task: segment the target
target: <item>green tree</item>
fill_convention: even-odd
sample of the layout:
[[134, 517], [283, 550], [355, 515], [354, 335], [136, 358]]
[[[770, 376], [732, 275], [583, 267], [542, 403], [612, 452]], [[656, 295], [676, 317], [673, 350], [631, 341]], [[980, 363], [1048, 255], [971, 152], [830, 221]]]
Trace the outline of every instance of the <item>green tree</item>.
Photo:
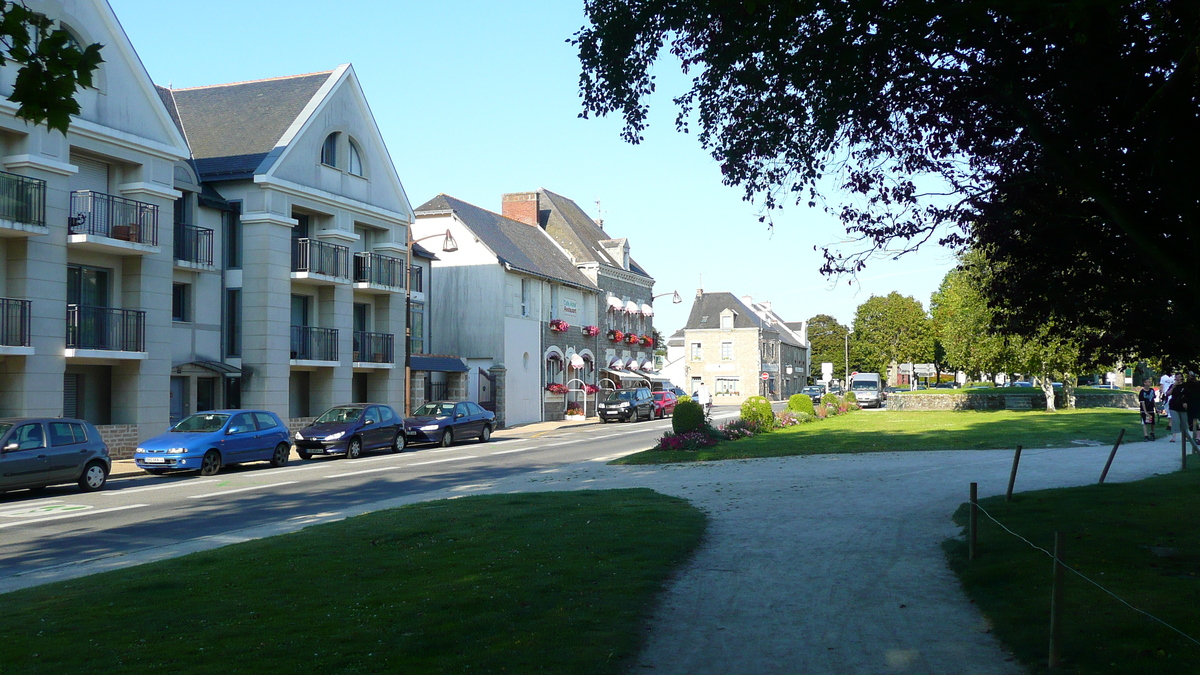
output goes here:
[[832, 316], [825, 314], [819, 314], [810, 318], [807, 323], [807, 336], [810, 342], [812, 350], [811, 361], [814, 375], [820, 376], [820, 363], [829, 362], [833, 363], [833, 378], [845, 381], [846, 343], [845, 339], [849, 332], [849, 328], [841, 324]]
[[886, 373], [890, 363], [928, 362], [932, 355], [932, 332], [929, 318], [920, 302], [910, 296], [904, 296], [894, 291], [885, 296], [873, 296], [859, 306], [856, 311], [851, 338], [858, 364], [868, 372]]
[[994, 315], [980, 287], [980, 282], [972, 276], [972, 270], [961, 266], [947, 273], [938, 289], [931, 298], [930, 307], [933, 331], [945, 355], [945, 362], [952, 368], [965, 371], [972, 377], [982, 373], [993, 374], [1004, 369], [1007, 345], [1006, 339], [994, 332]]
[[0, 0], [0, 66], [10, 62], [19, 65], [9, 100], [18, 104], [17, 117], [64, 132], [69, 128], [70, 117], [81, 112], [74, 94], [79, 87], [92, 87], [92, 74], [103, 61], [100, 44], [81, 46], [71, 34], [45, 15], [35, 12], [19, 1]]

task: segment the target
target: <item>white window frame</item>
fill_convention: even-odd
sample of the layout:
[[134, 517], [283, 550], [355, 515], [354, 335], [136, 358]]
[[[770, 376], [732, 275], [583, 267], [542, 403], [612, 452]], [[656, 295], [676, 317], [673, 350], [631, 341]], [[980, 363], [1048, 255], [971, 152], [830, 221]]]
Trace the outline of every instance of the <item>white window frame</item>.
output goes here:
[[725, 377], [717, 376], [715, 386], [715, 395], [740, 395], [740, 377]]
[[733, 350], [733, 341], [722, 341], [720, 345], [720, 359], [723, 361], [734, 361]]
[[347, 173], [360, 177], [364, 177], [364, 169], [360, 150], [357, 144], [353, 139], [348, 139], [348, 154]]
[[689, 360], [695, 362], [702, 361], [702, 343], [698, 342], [691, 342], [689, 350]]

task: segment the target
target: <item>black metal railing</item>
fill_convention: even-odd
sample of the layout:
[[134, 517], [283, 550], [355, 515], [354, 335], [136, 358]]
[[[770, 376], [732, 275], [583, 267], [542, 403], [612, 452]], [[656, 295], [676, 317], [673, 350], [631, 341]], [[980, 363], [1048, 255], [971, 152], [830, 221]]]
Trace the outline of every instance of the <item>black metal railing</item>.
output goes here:
[[95, 191], [85, 190], [71, 192], [69, 226], [70, 234], [89, 234], [149, 245], [157, 245], [158, 206]]
[[214, 233], [212, 229], [176, 223], [174, 230], [174, 256], [176, 260], [208, 265], [212, 265], [214, 261]]
[[326, 328], [292, 325], [291, 330], [291, 358], [298, 360], [339, 361], [338, 346], [338, 330], [333, 328]]
[[24, 347], [30, 346], [30, 316], [31, 300], [0, 298], [0, 345]]
[[447, 382], [429, 382], [428, 384], [429, 388], [427, 394], [426, 400], [433, 401], [445, 400], [447, 397]]
[[394, 363], [394, 335], [390, 334], [356, 331], [353, 334], [353, 350], [354, 354], [353, 361], [367, 363]]
[[41, 226], [45, 224], [46, 183], [42, 180], [0, 171], [0, 219]]
[[403, 288], [404, 277], [402, 261], [390, 256], [368, 252], [354, 254], [354, 283], [367, 283], [398, 288]]
[[141, 352], [145, 350], [145, 311], [69, 304], [67, 308], [67, 348]]
[[293, 239], [292, 254], [292, 271], [312, 273], [336, 277], [350, 277], [350, 248], [310, 238]]

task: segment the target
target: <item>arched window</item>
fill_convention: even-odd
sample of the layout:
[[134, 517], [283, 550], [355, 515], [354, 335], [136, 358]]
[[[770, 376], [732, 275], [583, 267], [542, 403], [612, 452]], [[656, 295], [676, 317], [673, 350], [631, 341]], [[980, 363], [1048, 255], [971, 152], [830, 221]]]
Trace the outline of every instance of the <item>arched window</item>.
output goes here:
[[349, 151], [348, 154], [348, 172], [353, 175], [362, 177], [364, 174], [360, 151], [357, 144], [351, 139], [348, 144]]
[[546, 380], [547, 384], [557, 383], [560, 384], [564, 383], [564, 363], [562, 355], [556, 351], [551, 351], [545, 356], [546, 374]]
[[321, 163], [333, 167], [337, 167], [337, 151], [338, 131], [328, 135], [324, 142], [321, 152]]

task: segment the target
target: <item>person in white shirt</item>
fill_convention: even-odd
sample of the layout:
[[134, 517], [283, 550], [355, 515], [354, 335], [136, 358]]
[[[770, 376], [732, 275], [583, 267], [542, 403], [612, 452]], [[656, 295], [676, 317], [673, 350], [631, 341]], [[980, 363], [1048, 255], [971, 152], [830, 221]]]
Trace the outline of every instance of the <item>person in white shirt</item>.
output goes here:
[[707, 385], [701, 384], [697, 393], [697, 401], [707, 414], [711, 408], [712, 402], [711, 394], [708, 389]]
[[[1161, 402], [1161, 408], [1165, 413], [1168, 409], [1170, 388], [1175, 384], [1175, 378], [1170, 370], [1165, 370], [1160, 378], [1159, 397], [1159, 402]], [[1166, 418], [1168, 427], [1167, 431], [1173, 435], [1171, 415], [1167, 413]]]

